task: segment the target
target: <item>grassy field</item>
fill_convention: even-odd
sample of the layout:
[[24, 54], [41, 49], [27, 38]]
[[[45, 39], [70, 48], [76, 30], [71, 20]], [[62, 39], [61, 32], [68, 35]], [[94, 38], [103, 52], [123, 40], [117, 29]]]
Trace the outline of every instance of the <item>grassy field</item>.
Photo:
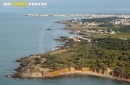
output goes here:
[[120, 33], [116, 34], [93, 34], [92, 37], [97, 38], [109, 38], [107, 37], [116, 38], [130, 38], [130, 34], [126, 33]]
[[79, 30], [83, 30], [95, 28], [100, 29], [106, 29], [106, 27], [100, 27], [97, 25], [92, 26], [88, 25], [82, 25], [71, 23], [68, 24], [71, 25], [70, 29], [72, 29], [76, 30], [74, 29]]

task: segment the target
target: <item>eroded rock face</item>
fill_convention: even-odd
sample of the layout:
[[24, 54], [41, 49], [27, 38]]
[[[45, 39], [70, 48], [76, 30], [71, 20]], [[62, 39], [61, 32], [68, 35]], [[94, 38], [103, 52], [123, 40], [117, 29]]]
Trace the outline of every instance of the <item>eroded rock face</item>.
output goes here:
[[55, 70], [48, 68], [50, 67], [46, 68], [41, 67], [41, 65], [39, 64], [35, 64], [35, 61], [36, 63], [38, 59], [40, 63], [44, 64], [44, 63], [46, 60], [46, 58], [41, 58], [41, 56], [39, 55], [33, 55], [23, 58], [20, 59], [16, 61], [18, 62], [21, 62], [19, 67], [16, 70], [15, 68], [16, 72], [14, 75], [11, 76], [14, 78], [38, 78], [53, 77], [63, 75], [77, 74], [81, 74], [81, 75], [83, 74], [96, 76], [108, 78], [115, 79], [117, 80], [130, 82], [130, 79], [121, 79], [117, 77], [115, 77], [109, 74], [113, 72], [113, 70], [109, 68], [108, 67], [106, 71], [104, 71], [100, 69], [93, 69], [93, 70], [89, 68], [83, 68], [80, 70], [76, 70], [76, 69], [72, 67], [73, 68], [68, 68], [60, 70], [54, 71]]
[[36, 58], [41, 60], [38, 62], [44, 63], [46, 60], [46, 58], [42, 58], [42, 60], [40, 55], [30, 55], [30, 56], [23, 58], [20, 59], [15, 62], [21, 62], [19, 67], [16, 69], [15, 68], [16, 72], [13, 76], [12, 74], [12, 77], [17, 78], [25, 78], [32, 77], [30, 78], [35, 77], [42, 77], [43, 75], [42, 70], [43, 72], [50, 71], [48, 69], [44, 69], [39, 66], [41, 65], [35, 65], [36, 59]]
[[18, 75], [15, 77], [28, 78], [40, 78], [49, 77], [53, 77], [61, 75], [65, 74], [63, 75], [68, 74], [79, 73], [83, 74], [81, 73], [88, 73], [86, 72], [90, 73], [91, 72], [89, 68], [82, 68], [81, 70], [77, 70], [74, 68], [69, 68], [68, 70], [68, 68], [56, 71], [53, 71], [53, 69], [46, 68], [42, 68], [40, 67], [36, 69], [33, 69], [33, 70], [26, 67], [25, 69], [25, 67], [21, 67], [22, 71], [20, 70], [19, 69], [15, 75]]
[[68, 68], [56, 71], [51, 70], [53, 69], [46, 68], [42, 68], [36, 69], [32, 71], [33, 70], [27, 67], [29, 66], [25, 66], [23, 67], [19, 67], [16, 72], [12, 77], [17, 78], [41, 78], [50, 77], [48, 78], [62, 75], [78, 74], [85, 75], [83, 74], [97, 76], [102, 77], [114, 79], [121, 81], [130, 82], [130, 79], [120, 79], [120, 78], [109, 75], [109, 73], [113, 71], [113, 69], [112, 71], [109, 67], [103, 74], [103, 72], [101, 69], [98, 73], [98, 71], [95, 72], [95, 70], [93, 71], [90, 70], [90, 68], [82, 68], [81, 70], [77, 70], [74, 68], [69, 68], [68, 70]]
[[35, 72], [31, 73], [22, 73], [20, 76], [23, 78], [30, 78], [28, 77], [32, 78], [36, 78], [41, 77], [42, 79], [42, 76], [43, 78], [42, 73], [38, 72]]

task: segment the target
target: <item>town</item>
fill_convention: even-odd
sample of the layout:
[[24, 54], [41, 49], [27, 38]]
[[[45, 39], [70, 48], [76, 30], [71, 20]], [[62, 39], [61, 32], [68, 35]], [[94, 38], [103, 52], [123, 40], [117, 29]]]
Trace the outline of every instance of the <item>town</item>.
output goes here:
[[126, 14], [120, 15], [122, 14], [118, 15], [120, 14], [116, 15], [118, 14], [40, 14], [34, 13], [36, 14], [24, 14], [24, 16], [74, 16], [85, 17], [94, 18], [98, 18], [111, 17], [115, 17], [126, 18], [130, 18], [130, 15]]

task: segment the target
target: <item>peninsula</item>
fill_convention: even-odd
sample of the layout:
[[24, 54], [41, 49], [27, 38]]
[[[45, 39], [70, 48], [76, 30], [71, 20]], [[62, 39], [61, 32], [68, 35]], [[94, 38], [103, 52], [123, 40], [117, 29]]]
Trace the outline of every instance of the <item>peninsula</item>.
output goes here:
[[[24, 58], [22, 58], [16, 61], [16, 62], [20, 62], [20, 64], [19, 68], [15, 69], [16, 71], [12, 76], [15, 78], [50, 78], [58, 76], [75, 74], [86, 75], [97, 76], [121, 81], [130, 82], [130, 54], [129, 49], [130, 51], [130, 36], [129, 31], [130, 33], [129, 26], [130, 28], [129, 22], [129, 18], [109, 17], [106, 18], [99, 18], [70, 20], [66, 20], [55, 22], [57, 23], [61, 23], [66, 24], [66, 28], [62, 28], [65, 30], [72, 30], [73, 33], [78, 34], [82, 34], [82, 36], [77, 36], [61, 37], [58, 40], [65, 42], [65, 46], [59, 46], [58, 45], [57, 50], [41, 54], [37, 54], [28, 56]], [[114, 22], [118, 21], [118, 23], [118, 24]], [[119, 22], [120, 20], [122, 23]]]

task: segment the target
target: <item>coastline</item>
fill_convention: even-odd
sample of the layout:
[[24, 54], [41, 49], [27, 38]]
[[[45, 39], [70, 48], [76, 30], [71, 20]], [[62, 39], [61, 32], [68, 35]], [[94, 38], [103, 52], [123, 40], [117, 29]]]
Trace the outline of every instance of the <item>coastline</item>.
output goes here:
[[[77, 75], [75, 74], [82, 75], [86, 75], [99, 77], [106, 78], [119, 81], [128, 82], [130, 83], [130, 80], [128, 79], [122, 79], [111, 75], [96, 73], [98, 72], [86, 71], [85, 72], [80, 70], [71, 71], [61, 72], [63, 71], [62, 69], [60, 73], [59, 70], [57, 74], [55, 74], [55, 71], [51, 72], [47, 72], [45, 73], [46, 75], [45, 74], [44, 76], [42, 72], [38, 73], [40, 72], [36, 72], [36, 75], [31, 77], [29, 76], [30, 77], [26, 76], [23, 76], [22, 71], [23, 73], [23, 67], [25, 71], [25, 68], [29, 68], [27, 67], [28, 63], [30, 63], [32, 59], [39, 57], [41, 54], [37, 54], [35, 55], [31, 55], [27, 57], [23, 58], [20, 59], [15, 62], [23, 62], [19, 64], [21, 65], [16, 69], [16, 73], [13, 75], [11, 76], [14, 78], [24, 78], [22, 79], [27, 78], [51, 78], [59, 76], [70, 75]], [[71, 27], [68, 27], [69, 24], [67, 23], [57, 22], [55, 23], [65, 24], [66, 26], [64, 30], [71, 30], [72, 31]], [[53, 51], [53, 52], [57, 52], [55, 51], [57, 50]], [[54, 76], [53, 74], [54, 72]]]
[[[16, 73], [11, 76], [14, 78], [29, 79], [34, 79], [32, 78], [37, 79], [42, 78], [40, 79], [47, 78], [53, 78], [62, 76], [75, 75], [81, 75], [82, 76], [83, 75], [88, 76], [92, 76], [104, 78], [110, 79], [123, 82], [127, 82], [130, 83], [130, 80], [129, 79], [119, 78], [106, 73], [102, 74], [103, 73], [95, 72], [88, 69], [90, 68], [83, 68], [86, 70], [82, 71], [84, 70], [75, 70], [75, 68], [66, 69], [58, 70], [59, 71], [46, 72], [43, 76], [43, 73], [41, 72], [35, 72], [32, 74], [28, 76], [26, 73], [24, 74], [23, 75], [21, 69], [25, 68], [26, 66], [22, 64], [20, 64], [20, 67], [16, 69]], [[30, 58], [35, 56], [35, 57], [38, 55], [32, 55], [24, 58], [20, 58], [22, 59], [15, 61], [18, 62], [25, 62], [23, 63], [27, 62], [28, 64], [27, 58]]]
[[[47, 78], [52, 78], [60, 76], [71, 75], [81, 75], [82, 76], [83, 75], [88, 76], [92, 76], [104, 78], [110, 79], [123, 82], [127, 82], [130, 83], [130, 80], [122, 79], [120, 79], [120, 78], [109, 75], [105, 74], [101, 74], [89, 71], [88, 72], [77, 71], [73, 72], [61, 73], [60, 75], [56, 75], [52, 77], [52, 76], [47, 77]], [[45, 77], [45, 78], [46, 78], [46, 77]]]

